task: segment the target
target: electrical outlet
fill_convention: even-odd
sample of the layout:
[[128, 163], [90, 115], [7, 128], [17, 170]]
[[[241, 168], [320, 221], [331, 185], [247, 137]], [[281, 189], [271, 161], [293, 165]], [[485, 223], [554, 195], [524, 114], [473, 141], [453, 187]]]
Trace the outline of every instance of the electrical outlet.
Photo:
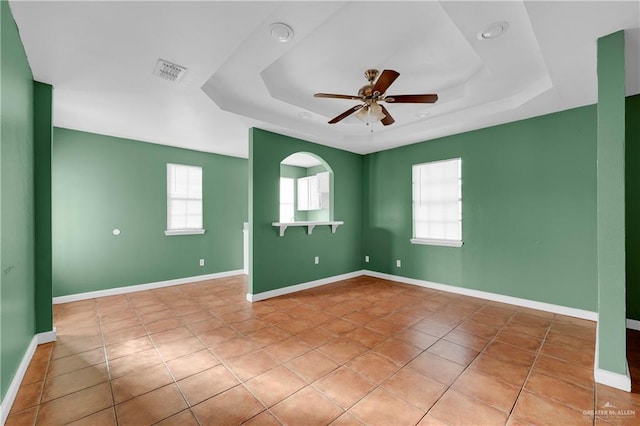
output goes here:
[[315, 264], [319, 264], [320, 261], [319, 256], [315, 256], [314, 262]]
[[401, 260], [396, 260], [396, 267], [400, 268], [401, 266]]
[[369, 261], [369, 256], [367, 256], [369, 255], [365, 256], [365, 262], [368, 263]]
[[205, 266], [205, 259], [200, 259], [199, 262], [199, 266]]

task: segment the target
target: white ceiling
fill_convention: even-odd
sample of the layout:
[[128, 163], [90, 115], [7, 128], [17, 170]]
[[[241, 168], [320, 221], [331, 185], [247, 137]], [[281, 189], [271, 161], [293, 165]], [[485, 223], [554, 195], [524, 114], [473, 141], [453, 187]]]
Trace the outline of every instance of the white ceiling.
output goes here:
[[[596, 61], [596, 38], [621, 30], [626, 30], [627, 95], [640, 93], [640, 1], [607, 1], [395, 2], [180, 2], [106, 2], [10, 1], [35, 80], [54, 85], [54, 122], [56, 126], [241, 157], [248, 157], [248, 129], [254, 126], [354, 152], [367, 153], [593, 103], [597, 100]], [[437, 104], [387, 104], [397, 123], [384, 128], [380, 123], [367, 126], [352, 116], [333, 126], [326, 121], [358, 103], [354, 101], [313, 98], [315, 92], [354, 94], [366, 83], [363, 73], [367, 68], [394, 69], [401, 73], [387, 94], [439, 93]], [[179, 84], [172, 84], [151, 74], [159, 57], [189, 69]], [[295, 30], [293, 41], [278, 44], [270, 35], [270, 24], [283, 21]], [[477, 34], [493, 22], [507, 21], [510, 26], [502, 37], [478, 41]]]
[[307, 153], [301, 152], [297, 152], [290, 155], [280, 162], [282, 164], [300, 167], [308, 168], [321, 165], [321, 161], [317, 158]]

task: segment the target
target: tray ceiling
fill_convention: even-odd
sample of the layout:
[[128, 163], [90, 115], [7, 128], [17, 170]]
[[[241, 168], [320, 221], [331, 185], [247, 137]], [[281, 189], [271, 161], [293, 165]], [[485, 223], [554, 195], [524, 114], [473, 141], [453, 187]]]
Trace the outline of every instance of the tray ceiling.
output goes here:
[[[367, 153], [597, 102], [596, 39], [619, 30], [626, 30], [627, 70], [627, 94], [640, 94], [640, 4], [636, 2], [292, 2], [46, 2], [12, 1], [11, 5], [35, 79], [54, 86], [54, 122], [56, 126], [241, 157], [248, 156], [247, 128], [255, 126], [354, 152]], [[439, 93], [437, 104], [386, 104], [397, 123], [384, 127], [378, 123], [367, 126], [353, 116], [334, 126], [326, 122], [358, 101], [313, 98], [315, 92], [355, 94], [366, 82], [363, 73], [367, 68], [394, 69], [401, 73], [387, 93]], [[188, 69], [175, 85], [151, 74], [159, 57]], [[282, 21], [294, 29], [294, 38], [287, 43], [279, 43], [270, 36], [270, 25]], [[477, 34], [500, 20], [510, 25], [501, 37], [482, 41]]]

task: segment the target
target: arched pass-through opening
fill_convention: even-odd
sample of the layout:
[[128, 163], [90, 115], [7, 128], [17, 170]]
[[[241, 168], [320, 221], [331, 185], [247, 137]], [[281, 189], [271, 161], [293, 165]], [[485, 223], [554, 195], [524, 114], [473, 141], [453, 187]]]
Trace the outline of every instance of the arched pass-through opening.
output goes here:
[[318, 225], [331, 225], [333, 233], [342, 222], [334, 221], [334, 176], [332, 168], [324, 159], [315, 154], [307, 152], [296, 152], [283, 159], [280, 164], [279, 221], [272, 224], [280, 228], [280, 235], [284, 236], [284, 230], [289, 226], [307, 226], [308, 234], [312, 233], [314, 227]]

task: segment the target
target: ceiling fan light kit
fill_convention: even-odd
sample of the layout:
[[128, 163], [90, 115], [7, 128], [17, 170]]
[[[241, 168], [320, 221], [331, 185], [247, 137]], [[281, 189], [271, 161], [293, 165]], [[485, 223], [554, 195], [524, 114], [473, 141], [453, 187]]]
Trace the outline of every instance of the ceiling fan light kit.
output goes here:
[[367, 69], [364, 74], [369, 83], [359, 89], [358, 95], [348, 95], [324, 93], [318, 93], [314, 94], [315, 97], [324, 98], [358, 100], [363, 103], [353, 107], [330, 120], [328, 124], [334, 124], [339, 122], [350, 115], [356, 112], [356, 117], [368, 125], [372, 122], [381, 122], [385, 127], [396, 122], [388, 111], [380, 102], [393, 103], [434, 103], [439, 99], [436, 94], [387, 95], [386, 92], [389, 87], [400, 75], [397, 71], [391, 70], [385, 70], [381, 73], [375, 69]]

